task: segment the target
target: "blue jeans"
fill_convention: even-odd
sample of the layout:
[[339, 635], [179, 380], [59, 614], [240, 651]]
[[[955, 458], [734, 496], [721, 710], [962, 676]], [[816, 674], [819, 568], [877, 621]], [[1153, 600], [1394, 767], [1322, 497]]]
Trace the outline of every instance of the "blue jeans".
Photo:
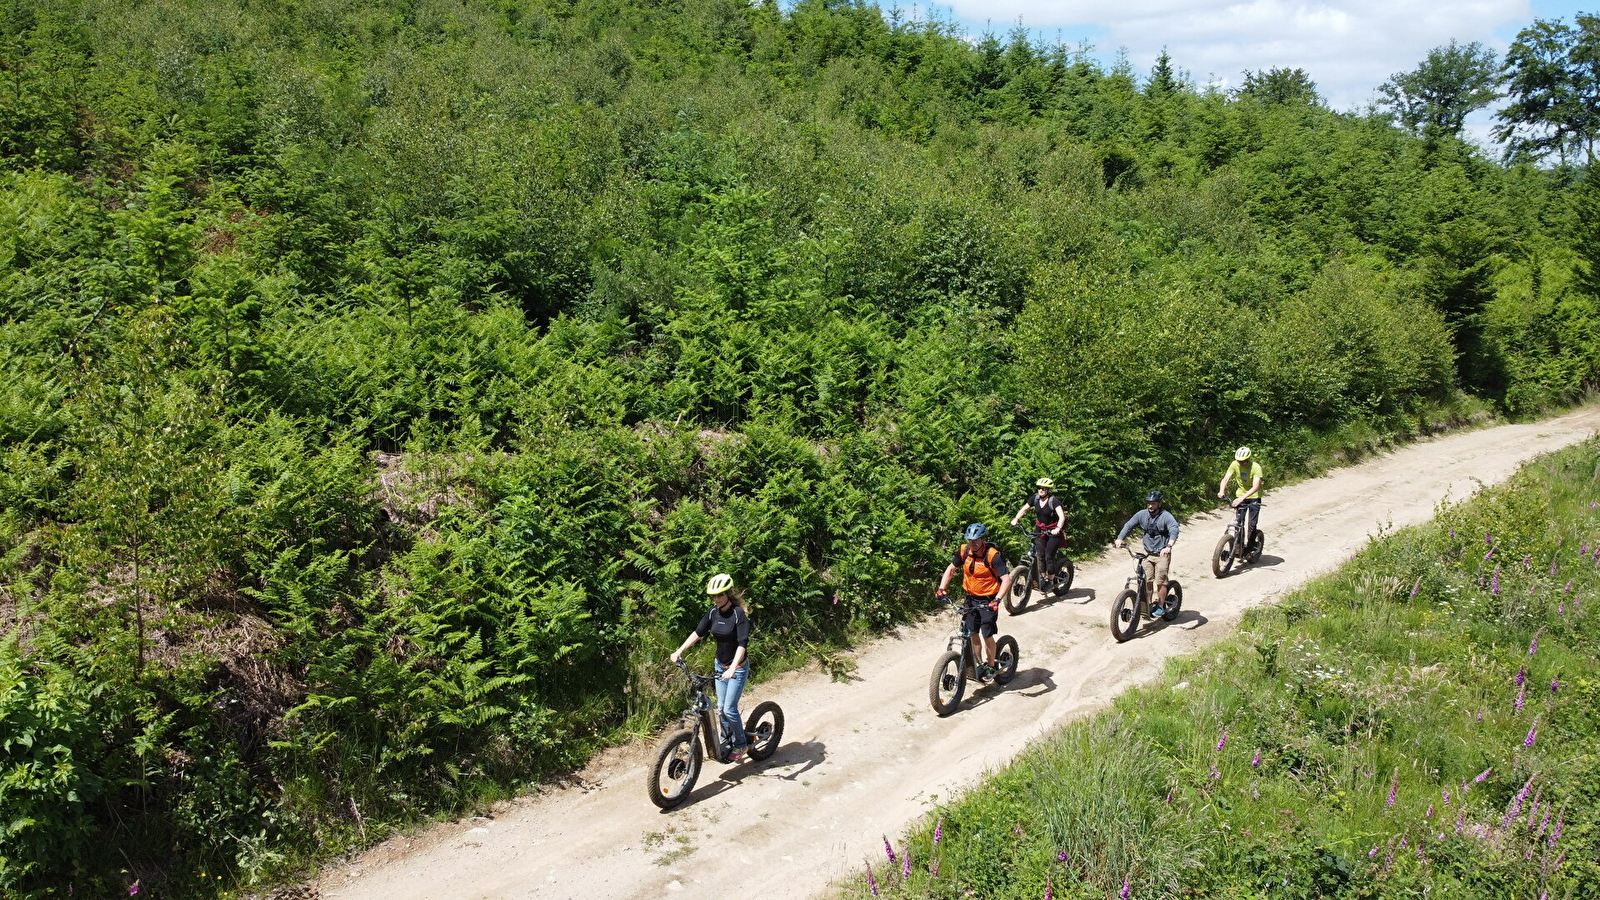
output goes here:
[[749, 675], [749, 665], [747, 661], [737, 669], [732, 679], [724, 681], [721, 677], [726, 667], [718, 661], [714, 667], [714, 673], [717, 677], [715, 687], [724, 738], [731, 740], [733, 748], [742, 748], [748, 742], [738, 707], [739, 701]]

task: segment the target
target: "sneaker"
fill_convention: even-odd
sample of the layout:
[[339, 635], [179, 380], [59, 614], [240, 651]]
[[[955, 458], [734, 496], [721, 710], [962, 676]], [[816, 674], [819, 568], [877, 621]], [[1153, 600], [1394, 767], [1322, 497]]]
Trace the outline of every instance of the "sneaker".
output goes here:
[[1161, 618], [1165, 613], [1164, 607], [1160, 605], [1151, 606], [1150, 615], [1152, 619]]
[[993, 682], [996, 671], [994, 667], [987, 665], [979, 666], [979, 671], [978, 676], [980, 681], [986, 685]]
[[742, 757], [748, 748], [748, 744], [746, 747], [735, 748], [729, 752], [728, 757], [729, 762], [735, 762], [742, 758]]

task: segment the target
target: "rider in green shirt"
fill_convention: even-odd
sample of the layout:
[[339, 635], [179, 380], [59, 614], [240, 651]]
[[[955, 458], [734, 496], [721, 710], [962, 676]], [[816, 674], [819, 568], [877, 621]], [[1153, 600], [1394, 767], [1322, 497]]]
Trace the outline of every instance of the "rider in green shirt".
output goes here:
[[1259, 518], [1264, 472], [1258, 461], [1253, 460], [1250, 447], [1238, 447], [1233, 461], [1219, 483], [1217, 499], [1225, 499], [1229, 480], [1235, 481], [1235, 497], [1230, 503], [1231, 508], [1247, 507], [1245, 533], [1242, 537], [1245, 547], [1251, 547]]

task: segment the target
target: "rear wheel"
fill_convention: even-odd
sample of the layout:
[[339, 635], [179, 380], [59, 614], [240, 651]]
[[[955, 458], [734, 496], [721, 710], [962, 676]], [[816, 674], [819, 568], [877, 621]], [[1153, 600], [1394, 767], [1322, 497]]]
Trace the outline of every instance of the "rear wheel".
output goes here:
[[1006, 684], [1014, 677], [1018, 669], [1019, 660], [1020, 656], [1016, 639], [1006, 634], [998, 639], [996, 649], [996, 680], [1001, 684]]
[[1057, 567], [1057, 574], [1054, 592], [1056, 596], [1065, 596], [1070, 590], [1075, 578], [1075, 566], [1071, 559], [1060, 558]]
[[702, 763], [702, 752], [691, 731], [681, 729], [665, 738], [658, 747], [649, 779], [649, 793], [653, 803], [663, 809], [670, 809], [682, 802], [692, 790], [700, 772]]
[[1233, 534], [1229, 532], [1224, 534], [1217, 542], [1213, 555], [1211, 563], [1212, 570], [1215, 577], [1222, 578], [1228, 574], [1234, 564], [1234, 547], [1235, 539]]
[[1257, 528], [1253, 536], [1248, 557], [1248, 561], [1253, 564], [1258, 561], [1264, 550], [1265, 542], [1265, 533]]
[[1008, 613], [1015, 614], [1025, 608], [1031, 597], [1032, 589], [1032, 570], [1030, 566], [1019, 566], [1015, 571], [1010, 588], [1005, 597], [1005, 605]]
[[1139, 624], [1137, 593], [1131, 589], [1126, 589], [1120, 593], [1112, 604], [1110, 620], [1111, 631], [1114, 638], [1118, 643], [1127, 641], [1137, 631]]
[[955, 711], [959, 705], [965, 688], [966, 674], [962, 669], [962, 660], [960, 652], [948, 651], [940, 658], [933, 671], [929, 683], [929, 700], [934, 711], [941, 716], [946, 716]]
[[748, 751], [750, 758], [757, 760], [764, 760], [771, 756], [780, 743], [784, 728], [784, 715], [779, 705], [771, 701], [766, 701], [756, 706], [748, 718], [745, 727], [747, 736], [752, 743]]
[[1175, 580], [1169, 580], [1165, 611], [1162, 617], [1164, 621], [1171, 622], [1176, 618], [1181, 609], [1183, 600], [1181, 584]]

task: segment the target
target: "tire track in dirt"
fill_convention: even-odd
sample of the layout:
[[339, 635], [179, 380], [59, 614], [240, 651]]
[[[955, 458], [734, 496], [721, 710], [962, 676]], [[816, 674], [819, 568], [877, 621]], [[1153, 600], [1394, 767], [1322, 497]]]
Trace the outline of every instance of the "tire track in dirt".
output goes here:
[[1133, 566], [1119, 551], [1081, 564], [1072, 594], [1002, 618], [1002, 631], [1018, 638], [1021, 656], [1018, 678], [1007, 689], [971, 691], [958, 712], [942, 720], [932, 713], [925, 698], [928, 675], [954, 623], [949, 613], [897, 630], [855, 653], [858, 669], [852, 681], [837, 684], [815, 670], [789, 674], [749, 689], [743, 707], [771, 698], [783, 705], [787, 723], [784, 743], [766, 763], [724, 766], [708, 761], [688, 803], [661, 814], [645, 795], [649, 743], [606, 752], [567, 786], [538, 791], [486, 817], [436, 826], [413, 838], [397, 838], [321, 875], [316, 886], [329, 900], [477, 900], [483, 898], [655, 898], [710, 889], [774, 898], [809, 898], [881, 852], [881, 835], [896, 835], [916, 816], [1014, 757], [1023, 747], [1062, 722], [1100, 708], [1127, 687], [1155, 677], [1168, 657], [1188, 653], [1231, 631], [1243, 612], [1340, 565], [1381, 527], [1401, 527], [1429, 519], [1441, 498], [1462, 499], [1484, 485], [1500, 482], [1531, 457], [1583, 440], [1600, 428], [1600, 407], [1590, 407], [1539, 423], [1507, 425], [1428, 440], [1313, 480], [1267, 493], [1261, 524], [1269, 538], [1262, 562], [1218, 582], [1209, 575], [1209, 552], [1224, 523], [1216, 512], [1186, 522], [1172, 571], [1185, 585], [1185, 609], [1178, 623], [1146, 628], [1126, 644], [1114, 644], [1108, 632], [1109, 605]]

